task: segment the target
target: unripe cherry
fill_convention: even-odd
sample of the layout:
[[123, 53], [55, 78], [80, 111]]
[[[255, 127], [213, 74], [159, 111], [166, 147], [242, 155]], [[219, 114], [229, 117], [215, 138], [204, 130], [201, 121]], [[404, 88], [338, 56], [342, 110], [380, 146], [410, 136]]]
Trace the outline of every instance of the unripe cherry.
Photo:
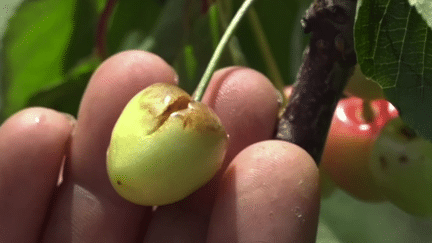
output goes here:
[[384, 128], [376, 142], [372, 154], [372, 158], [369, 165], [373, 175], [383, 194], [388, 197], [391, 202], [406, 212], [418, 216], [432, 217], [432, 143], [424, 138], [417, 136], [415, 132], [405, 125], [399, 117], [390, 121]]
[[107, 169], [110, 180], [115, 190], [125, 199], [139, 205], [161, 205], [170, 204], [183, 199], [207, 183], [221, 167], [226, 152], [228, 141], [228, 137], [220, 120], [214, 112], [204, 104], [193, 100], [186, 92], [176, 86], [163, 83], [157, 83], [146, 88], [133, 97], [125, 107], [113, 129], [110, 143], [107, 153]]

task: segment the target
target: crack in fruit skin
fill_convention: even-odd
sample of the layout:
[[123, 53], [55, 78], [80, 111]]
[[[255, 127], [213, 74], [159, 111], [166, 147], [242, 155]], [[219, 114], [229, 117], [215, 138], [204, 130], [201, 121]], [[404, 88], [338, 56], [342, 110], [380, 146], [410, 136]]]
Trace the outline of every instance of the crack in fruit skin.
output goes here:
[[176, 86], [160, 83], [149, 86], [140, 92], [129, 101], [114, 127], [107, 153], [107, 170], [112, 185], [119, 195], [136, 204], [149, 206], [170, 204], [178, 201], [186, 197], [209, 181], [221, 167], [228, 143], [228, 137], [221, 122], [215, 113], [205, 105], [199, 102], [193, 101], [187, 93]]
[[[154, 129], [150, 131], [148, 135], [149, 135], [159, 129], [169, 117], [173, 112], [176, 112], [187, 108], [188, 104], [191, 100], [187, 97], [186, 97], [181, 96], [172, 103], [171, 103], [161, 115], [156, 116], [154, 117], [158, 119], [158, 122]], [[151, 111], [151, 105], [142, 105], [142, 107], [144, 107]]]

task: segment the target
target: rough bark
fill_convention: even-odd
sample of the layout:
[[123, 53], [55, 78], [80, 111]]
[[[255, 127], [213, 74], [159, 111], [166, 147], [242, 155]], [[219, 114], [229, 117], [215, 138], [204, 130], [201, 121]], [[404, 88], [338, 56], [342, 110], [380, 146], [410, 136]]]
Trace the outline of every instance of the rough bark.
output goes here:
[[281, 114], [275, 138], [294, 143], [306, 150], [314, 159], [318, 165], [320, 161], [335, 108], [346, 84], [353, 72], [354, 66], [357, 62], [354, 49], [353, 30], [357, 0], [316, 0], [308, 9], [301, 22], [304, 32], [311, 34], [310, 42], [304, 52], [303, 60], [287, 106]]

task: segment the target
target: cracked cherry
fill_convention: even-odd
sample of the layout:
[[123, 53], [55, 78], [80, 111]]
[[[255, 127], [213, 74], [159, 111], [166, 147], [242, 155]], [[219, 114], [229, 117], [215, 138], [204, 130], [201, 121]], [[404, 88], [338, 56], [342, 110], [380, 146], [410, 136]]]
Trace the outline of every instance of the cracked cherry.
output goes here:
[[140, 92], [131, 99], [122, 112], [113, 129], [109, 147], [107, 153], [107, 170], [112, 185], [119, 195], [136, 204], [149, 206], [170, 204], [183, 199], [207, 183], [221, 167], [227, 147], [228, 137], [220, 120], [214, 112], [204, 104], [193, 100], [188, 94], [177, 86], [162, 83], [158, 83], [150, 86]]

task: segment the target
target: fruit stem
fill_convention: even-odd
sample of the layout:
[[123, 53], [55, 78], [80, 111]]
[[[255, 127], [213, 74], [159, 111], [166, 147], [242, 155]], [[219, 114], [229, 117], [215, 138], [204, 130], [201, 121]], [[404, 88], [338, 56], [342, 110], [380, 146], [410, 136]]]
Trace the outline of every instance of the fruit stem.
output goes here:
[[230, 38], [237, 27], [239, 23], [249, 8], [255, 0], [245, 0], [230, 23], [222, 37], [215, 51], [214, 52], [212, 57], [194, 93], [193, 98], [196, 101], [201, 101], [201, 100], [208, 85], [211, 77], [217, 65], [223, 51]]
[[362, 116], [366, 123], [372, 123], [375, 117], [375, 115], [371, 105], [371, 101], [369, 100], [363, 99], [362, 104]]

